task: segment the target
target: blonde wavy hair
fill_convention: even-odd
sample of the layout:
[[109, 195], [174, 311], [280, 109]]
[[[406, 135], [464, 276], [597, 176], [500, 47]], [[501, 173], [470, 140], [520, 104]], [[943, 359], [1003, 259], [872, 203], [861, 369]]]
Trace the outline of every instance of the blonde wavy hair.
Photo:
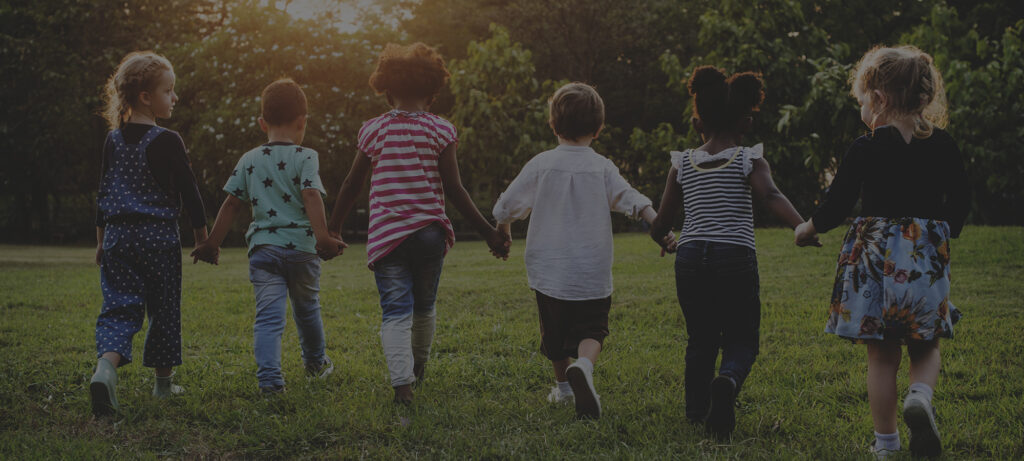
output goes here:
[[119, 129], [131, 115], [132, 106], [138, 99], [141, 92], [154, 90], [159, 78], [164, 71], [173, 71], [173, 67], [168, 59], [151, 51], [137, 51], [128, 54], [122, 60], [115, 71], [107, 80], [104, 90], [104, 99], [105, 105], [101, 114], [106, 120], [110, 129]]
[[[859, 99], [866, 98], [876, 108], [875, 119], [883, 116], [890, 118], [913, 117], [915, 124], [914, 137], [921, 139], [929, 137], [932, 133], [934, 127], [945, 128], [948, 122], [946, 94], [941, 74], [935, 66], [931, 56], [914, 46], [906, 45], [895, 47], [877, 46], [868, 51], [857, 64], [851, 76], [851, 94]], [[877, 90], [885, 96], [884, 104], [872, 93]]]

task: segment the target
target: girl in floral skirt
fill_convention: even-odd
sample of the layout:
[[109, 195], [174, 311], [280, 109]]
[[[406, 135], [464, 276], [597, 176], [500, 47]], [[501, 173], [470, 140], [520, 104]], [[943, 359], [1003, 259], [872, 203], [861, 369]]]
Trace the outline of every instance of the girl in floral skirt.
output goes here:
[[909, 429], [911, 454], [919, 456], [937, 456], [942, 450], [931, 399], [940, 368], [939, 337], [951, 338], [960, 313], [949, 300], [950, 274], [950, 238], [959, 237], [971, 202], [967, 177], [959, 149], [948, 133], [941, 129], [946, 120], [945, 95], [941, 76], [929, 55], [912, 46], [876, 47], [865, 54], [854, 71], [852, 93], [861, 105], [861, 116], [872, 132], [857, 139], [846, 154], [823, 203], [812, 219], [796, 228], [795, 236], [798, 246], [841, 224], [860, 197], [861, 213], [845, 236], [838, 261], [826, 331], [868, 346], [868, 395], [876, 434], [870, 450], [881, 458], [900, 449], [896, 410], [897, 398], [896, 377], [905, 344], [910, 358], [910, 389], [903, 403], [903, 418]]

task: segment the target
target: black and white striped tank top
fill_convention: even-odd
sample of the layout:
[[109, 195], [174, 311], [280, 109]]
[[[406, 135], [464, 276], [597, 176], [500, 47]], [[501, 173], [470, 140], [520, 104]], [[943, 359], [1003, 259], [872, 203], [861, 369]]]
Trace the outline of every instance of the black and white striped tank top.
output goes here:
[[[677, 181], [682, 188], [684, 212], [684, 224], [680, 233], [679, 244], [699, 240], [729, 243], [756, 249], [753, 226], [752, 196], [748, 179], [754, 159], [762, 157], [763, 146], [759, 144], [753, 147], [736, 146], [711, 156], [701, 151], [691, 150], [671, 153], [673, 166], [677, 169]], [[697, 166], [709, 160], [728, 160], [725, 164], [708, 168]]]

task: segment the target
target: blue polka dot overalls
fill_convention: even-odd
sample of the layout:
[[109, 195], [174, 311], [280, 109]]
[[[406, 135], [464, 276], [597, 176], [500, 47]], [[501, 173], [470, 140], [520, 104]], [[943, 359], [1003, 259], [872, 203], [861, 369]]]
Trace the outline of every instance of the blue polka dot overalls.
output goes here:
[[148, 313], [149, 327], [146, 336], [143, 366], [159, 368], [181, 365], [180, 312], [181, 270], [181, 249], [177, 221], [179, 212], [177, 203], [154, 179], [147, 162], [146, 147], [165, 129], [153, 126], [136, 145], [126, 144], [120, 129], [110, 133], [114, 147], [111, 162], [101, 181], [97, 203], [104, 216], [103, 254], [101, 260], [101, 284], [104, 301], [96, 326], [97, 357], [108, 351], [122, 355], [121, 365], [132, 362], [132, 337], [141, 329], [144, 317]]

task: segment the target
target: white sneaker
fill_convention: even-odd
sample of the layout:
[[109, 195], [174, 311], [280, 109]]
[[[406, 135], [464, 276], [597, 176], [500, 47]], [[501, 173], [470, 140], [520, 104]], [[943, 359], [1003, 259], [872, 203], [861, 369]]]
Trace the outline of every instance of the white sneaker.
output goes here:
[[889, 456], [893, 456], [897, 454], [901, 450], [893, 450], [877, 448], [875, 444], [877, 440], [873, 440], [870, 446], [869, 445], [869, 450], [876, 460], [883, 461]]
[[911, 454], [915, 456], [936, 457], [941, 454], [941, 441], [935, 420], [935, 409], [924, 397], [917, 393], [911, 392], [906, 397], [904, 401], [903, 413], [904, 421], [908, 425], [909, 433]]
[[547, 397], [548, 402], [556, 404], [567, 404], [571, 402], [574, 397], [574, 393], [562, 393], [560, 389], [556, 386], [551, 388], [551, 390]]
[[569, 366], [566, 371], [566, 375], [569, 383], [573, 390], [577, 418], [582, 419], [599, 419], [601, 411], [599, 396], [594, 387], [591, 371], [584, 368], [577, 362]]

